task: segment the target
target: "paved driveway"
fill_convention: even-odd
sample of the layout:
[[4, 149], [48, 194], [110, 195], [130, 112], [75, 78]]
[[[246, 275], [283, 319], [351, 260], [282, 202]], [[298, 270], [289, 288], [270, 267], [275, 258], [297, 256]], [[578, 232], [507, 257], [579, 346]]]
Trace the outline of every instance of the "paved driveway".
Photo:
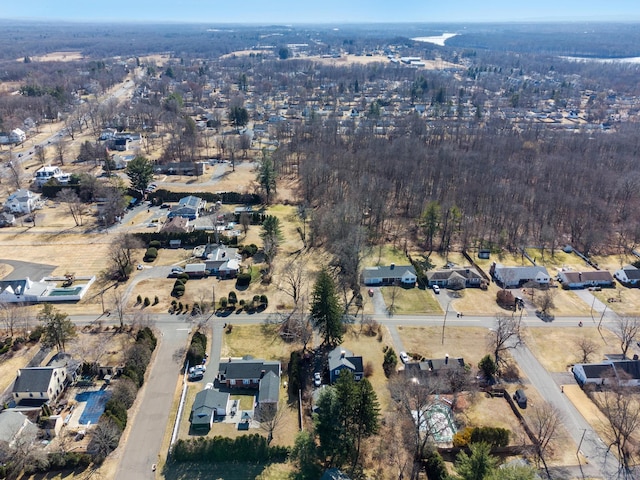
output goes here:
[[58, 266], [51, 265], [28, 262], [6, 259], [0, 259], [0, 263], [4, 263], [13, 266], [14, 270], [2, 280], [16, 280], [28, 277], [32, 280], [39, 281], [43, 278], [50, 275]]

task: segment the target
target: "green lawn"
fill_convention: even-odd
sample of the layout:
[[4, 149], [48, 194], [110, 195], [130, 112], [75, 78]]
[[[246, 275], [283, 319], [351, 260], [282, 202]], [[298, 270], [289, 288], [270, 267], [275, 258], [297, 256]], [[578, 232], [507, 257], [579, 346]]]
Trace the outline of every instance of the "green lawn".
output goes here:
[[230, 401], [238, 400], [239, 402], [238, 410], [253, 410], [254, 401], [256, 396], [250, 393], [244, 394], [235, 393], [232, 395], [230, 395]]

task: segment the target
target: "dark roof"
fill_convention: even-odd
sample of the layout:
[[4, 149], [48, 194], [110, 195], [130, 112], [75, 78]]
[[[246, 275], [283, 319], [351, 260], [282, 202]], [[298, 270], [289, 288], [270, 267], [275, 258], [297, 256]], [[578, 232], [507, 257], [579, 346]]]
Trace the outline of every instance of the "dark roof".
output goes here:
[[363, 360], [361, 356], [356, 356], [350, 351], [338, 346], [329, 353], [329, 357], [328, 359], [330, 372], [341, 366], [347, 367], [354, 372], [359, 373], [363, 373]]
[[427, 278], [430, 280], [448, 280], [450, 277], [458, 275], [468, 280], [476, 278], [482, 279], [481, 275], [473, 268], [461, 268], [459, 269], [447, 269], [431, 271], [427, 272]]
[[451, 358], [445, 359], [447, 358], [437, 359], [426, 359], [420, 362], [411, 362], [405, 365], [405, 374], [427, 373], [429, 372], [436, 373], [440, 371], [446, 370], [463, 369], [465, 364], [463, 358]]
[[259, 403], [277, 403], [279, 398], [279, 394], [280, 384], [279, 377], [271, 371], [264, 375], [260, 382], [259, 388], [258, 399]]
[[280, 374], [280, 363], [277, 361], [268, 361], [252, 359], [240, 359], [242, 360], [233, 359], [229, 362], [220, 362], [220, 373], [223, 373], [228, 379], [257, 379], [262, 377], [263, 373], [272, 372], [278, 377]]
[[587, 378], [598, 378], [613, 377], [615, 373], [611, 364], [583, 364], [582, 367], [584, 371]]
[[416, 274], [414, 267], [411, 265], [404, 265], [400, 266], [388, 266], [368, 267], [363, 270], [363, 279], [378, 278], [399, 278], [403, 276], [407, 272], [415, 276]]
[[47, 392], [53, 372], [58, 367], [35, 367], [31, 368], [19, 369], [19, 374], [15, 381], [14, 385], [13, 392]]
[[637, 268], [630, 265], [631, 266], [627, 266], [623, 269], [625, 274], [629, 280], [639, 280], [640, 278], [640, 269]]
[[584, 272], [565, 272], [563, 273], [565, 277], [569, 283], [580, 283], [594, 281], [606, 281], [613, 282], [613, 278], [608, 271], [586, 271]]
[[614, 367], [615, 365], [616, 370], [621, 370], [625, 372], [631, 379], [640, 379], [640, 361], [636, 360], [626, 360], [614, 362]]

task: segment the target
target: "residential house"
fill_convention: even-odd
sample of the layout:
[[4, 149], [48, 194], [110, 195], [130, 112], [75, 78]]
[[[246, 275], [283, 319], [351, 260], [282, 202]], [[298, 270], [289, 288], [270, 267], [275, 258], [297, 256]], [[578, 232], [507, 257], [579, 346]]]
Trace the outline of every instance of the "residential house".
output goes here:
[[510, 267], [495, 263], [491, 264], [490, 273], [493, 278], [497, 283], [505, 288], [509, 288], [520, 287], [528, 282], [532, 281], [542, 285], [548, 285], [551, 280], [550, 275], [544, 266], [516, 266]]
[[40, 199], [40, 195], [34, 193], [29, 190], [23, 189], [19, 189], [11, 194], [7, 199], [4, 205], [4, 209], [9, 212], [16, 214], [30, 214], [39, 207]]
[[205, 259], [206, 269], [210, 271], [211, 275], [216, 275], [223, 279], [236, 277], [239, 270], [242, 257], [238, 252], [238, 248], [230, 248], [224, 245], [209, 244], [204, 249], [203, 258]]
[[165, 233], [185, 233], [193, 231], [193, 225], [190, 224], [190, 220], [185, 217], [176, 216], [168, 219], [163, 225], [160, 232]]
[[465, 365], [463, 357], [457, 358], [451, 358], [447, 355], [445, 358], [439, 359], [426, 359], [419, 362], [410, 362], [405, 365], [405, 374], [413, 376], [429, 374], [436, 375], [456, 370], [465, 370]]
[[342, 347], [339, 346], [329, 352], [328, 359], [330, 379], [330, 383], [334, 383], [338, 378], [342, 369], [348, 369], [353, 373], [355, 380], [359, 381], [364, 377], [363, 358], [360, 356], [356, 356], [351, 352]]
[[0, 280], [0, 302], [19, 303], [24, 303], [37, 302], [42, 297], [47, 295], [52, 285], [46, 282], [37, 282], [30, 280], [28, 277], [24, 279], [6, 280]]
[[[219, 368], [218, 379], [219, 383], [230, 388], [245, 388], [258, 390], [258, 405], [277, 403], [279, 395], [279, 389], [281, 373], [281, 366], [279, 361], [268, 361], [250, 358], [234, 359], [230, 358], [228, 362], [221, 362]], [[274, 388], [276, 384], [279, 388]]]
[[171, 218], [178, 216], [187, 218], [194, 221], [202, 212], [206, 207], [206, 201], [196, 196], [187, 196], [179, 200], [178, 206], [174, 208], [169, 212], [168, 217]]
[[401, 284], [405, 286], [414, 286], [417, 280], [416, 271], [412, 265], [397, 266], [393, 263], [389, 266], [384, 266], [368, 267], [364, 269], [362, 275], [364, 285], [388, 285]]
[[464, 267], [465, 268], [435, 270], [428, 271], [426, 275], [427, 276], [428, 286], [433, 287], [432, 286], [436, 285], [447, 288], [457, 286], [462, 284], [465, 288], [474, 287], [479, 287], [482, 285], [483, 279], [479, 272], [474, 267]]
[[222, 420], [227, 416], [230, 394], [227, 392], [221, 392], [215, 389], [206, 389], [197, 393], [193, 404], [189, 419], [191, 426], [194, 430], [209, 430], [215, 420]]
[[9, 138], [9, 133], [5, 132], [0, 132], [0, 144], [6, 144], [10, 143]]
[[26, 133], [22, 130], [18, 128], [12, 130], [9, 135], [9, 143], [19, 144], [24, 142], [26, 139]]
[[628, 265], [614, 272], [614, 276], [622, 285], [629, 287], [636, 287], [640, 286], [640, 269], [637, 268], [631, 265]]
[[558, 275], [558, 280], [565, 289], [577, 289], [591, 287], [612, 287], [614, 284], [614, 280], [611, 274], [606, 271], [585, 271], [581, 272], [569, 271], [561, 271]]
[[640, 360], [607, 360], [599, 363], [583, 364], [577, 364], [573, 366], [572, 370], [577, 382], [582, 386], [586, 384], [605, 385], [618, 385], [632, 387], [640, 386]]
[[0, 215], [0, 227], [6, 227], [15, 225], [15, 217], [13, 214], [5, 212], [1, 212]]
[[0, 412], [0, 442], [5, 442], [12, 447], [19, 438], [35, 440], [38, 432], [38, 428], [36, 424], [32, 423], [26, 415], [18, 411], [7, 410]]
[[59, 398], [68, 384], [66, 367], [62, 366], [49, 366], [47, 367], [32, 367], [20, 369], [16, 378], [12, 392], [13, 399], [17, 404], [32, 405], [41, 405], [49, 401], [54, 402]]
[[61, 184], [67, 184], [70, 180], [70, 174], [63, 172], [59, 167], [50, 165], [48, 166], [44, 166], [37, 170], [35, 174], [34, 181], [36, 187], [40, 188], [51, 179], [54, 178]]

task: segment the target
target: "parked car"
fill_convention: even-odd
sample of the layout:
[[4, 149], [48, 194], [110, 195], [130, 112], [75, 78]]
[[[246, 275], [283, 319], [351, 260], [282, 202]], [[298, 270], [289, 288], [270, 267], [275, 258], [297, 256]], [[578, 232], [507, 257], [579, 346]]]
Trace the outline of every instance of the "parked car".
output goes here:
[[189, 374], [188, 379], [191, 381], [197, 381], [202, 380], [204, 375], [202, 371], [196, 371], [194, 372]]
[[369, 297], [373, 297], [374, 295], [374, 290], [370, 288], [369, 290], [368, 288], [368, 293]]
[[439, 294], [440, 293], [440, 289], [438, 285], [433, 285], [432, 288], [435, 294]]
[[160, 208], [163, 209], [170, 209], [171, 207], [171, 205], [167, 203], [164, 203], [160, 205]]
[[402, 362], [404, 364], [408, 363], [410, 360], [410, 358], [406, 352], [402, 351], [401, 351], [399, 355]]
[[525, 392], [521, 389], [517, 389], [513, 396], [514, 401], [518, 404], [520, 408], [525, 409], [527, 406], [527, 398]]
[[321, 375], [319, 372], [315, 372], [314, 375], [314, 385], [317, 387], [321, 386], [322, 382]]

